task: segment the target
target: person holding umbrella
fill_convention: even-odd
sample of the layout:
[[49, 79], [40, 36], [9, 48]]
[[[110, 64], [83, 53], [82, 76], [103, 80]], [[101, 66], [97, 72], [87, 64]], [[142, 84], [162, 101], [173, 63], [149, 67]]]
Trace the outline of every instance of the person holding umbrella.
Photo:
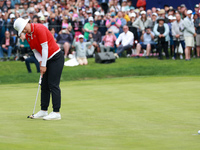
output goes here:
[[[41, 110], [32, 117], [34, 119], [55, 120], [60, 120], [61, 118], [60, 112], [61, 102], [61, 91], [59, 85], [62, 72], [64, 64], [64, 57], [63, 53], [59, 48], [54, 39], [51, 33], [45, 26], [41, 24], [37, 24], [29, 23], [29, 19], [17, 18], [19, 19], [16, 19], [13, 26], [18, 32], [19, 37], [21, 33], [26, 33], [26, 38], [35, 56], [38, 60], [40, 63], [40, 70], [42, 79], [41, 88]], [[50, 95], [52, 95], [53, 110], [54, 111], [49, 114], [47, 112], [50, 100]]]

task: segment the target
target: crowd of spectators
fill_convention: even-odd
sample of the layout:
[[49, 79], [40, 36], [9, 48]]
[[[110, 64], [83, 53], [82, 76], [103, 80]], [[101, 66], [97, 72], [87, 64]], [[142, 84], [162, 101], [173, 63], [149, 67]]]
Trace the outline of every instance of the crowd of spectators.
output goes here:
[[[65, 52], [65, 58], [77, 47], [81, 47], [82, 44], [78, 43], [81, 38], [81, 42], [87, 42], [84, 46], [84, 52], [78, 52], [79, 56], [84, 54], [84, 57], [93, 57], [95, 53], [107, 51], [113, 51], [116, 57], [120, 57], [126, 49], [126, 56], [134, 56], [134, 58], [139, 58], [144, 55], [147, 58], [152, 55], [158, 56], [159, 59], [163, 59], [163, 55], [168, 59], [181, 59], [190, 60], [191, 55], [198, 58], [200, 57], [200, 5], [198, 4], [194, 5], [194, 10], [188, 10], [184, 3], [176, 8], [166, 5], [161, 8], [152, 8], [147, 10], [145, 5], [137, 6], [133, 6], [132, 1], [126, 0], [43, 0], [45, 1], [37, 0], [0, 0], [0, 59], [3, 61], [5, 51], [7, 53], [8, 61], [12, 53], [16, 54], [16, 59], [18, 59], [17, 53], [24, 55], [28, 50], [28, 46], [22, 34], [19, 38], [17, 35], [17, 31], [13, 28], [13, 24], [16, 18], [21, 17], [25, 19], [30, 19], [30, 23], [41, 23], [49, 29], [60, 47]], [[87, 60], [81, 60], [82, 64], [87, 64]]]

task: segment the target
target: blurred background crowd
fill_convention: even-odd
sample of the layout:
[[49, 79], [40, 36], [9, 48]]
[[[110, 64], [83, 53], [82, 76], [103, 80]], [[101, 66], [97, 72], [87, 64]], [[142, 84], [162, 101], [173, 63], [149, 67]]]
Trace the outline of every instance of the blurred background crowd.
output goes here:
[[[85, 55], [88, 57], [93, 57], [95, 53], [107, 51], [112, 51], [117, 54], [114, 56], [119, 57], [126, 50], [125, 56], [130, 57], [139, 58], [144, 55], [147, 59], [151, 56], [156, 56], [162, 60], [164, 55], [168, 59], [183, 59], [190, 60], [191, 56], [199, 58], [200, 56], [200, 8], [199, 3], [195, 5], [192, 10], [188, 10], [186, 5], [182, 4], [175, 8], [166, 4], [161, 8], [152, 7], [151, 9], [146, 9], [146, 0], [140, 0], [133, 1], [125, 0], [57, 0], [42, 0], [0, 0], [0, 55], [1, 61], [9, 60], [13, 54], [15, 60], [23, 59], [26, 60], [26, 54], [32, 55], [30, 48], [24, 34], [21, 34], [19, 38], [17, 32], [13, 27], [13, 24], [16, 18], [21, 17], [25, 19], [30, 19], [30, 23], [40, 23], [46, 26], [51, 32], [58, 44], [65, 54], [65, 59], [74, 50], [74, 42], [79, 42], [80, 38], [84, 38], [84, 42], [91, 42], [87, 44]], [[128, 45], [123, 45], [124, 41], [122, 33], [131, 32], [134, 36], [130, 35], [132, 40]], [[123, 49], [119, 46], [120, 42], [122, 46], [127, 46]], [[33, 62], [34, 60], [29, 61]]]

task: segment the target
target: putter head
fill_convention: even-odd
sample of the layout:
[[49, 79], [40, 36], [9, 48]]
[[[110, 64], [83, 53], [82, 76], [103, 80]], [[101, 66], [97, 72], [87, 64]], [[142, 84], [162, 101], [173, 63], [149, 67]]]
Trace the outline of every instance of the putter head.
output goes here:
[[34, 115], [31, 115], [29, 116], [26, 117], [29, 118], [33, 119]]

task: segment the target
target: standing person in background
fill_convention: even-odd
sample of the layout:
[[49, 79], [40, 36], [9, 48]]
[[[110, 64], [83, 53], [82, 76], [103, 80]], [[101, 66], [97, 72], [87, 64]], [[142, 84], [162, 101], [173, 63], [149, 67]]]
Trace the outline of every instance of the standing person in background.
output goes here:
[[134, 23], [136, 19], [136, 14], [134, 13], [129, 13], [130, 21], [127, 22], [127, 26], [129, 27], [129, 31], [131, 31], [134, 35], [134, 40], [137, 41], [135, 40], [139, 41], [138, 37], [137, 28], [132, 26], [133, 22]]
[[[41, 110], [32, 117], [34, 119], [54, 120], [58, 120], [61, 119], [60, 111], [61, 103], [61, 93], [59, 85], [62, 72], [64, 64], [64, 58], [63, 53], [58, 46], [55, 41], [54, 38], [49, 30], [44, 25], [40, 24], [36, 24], [28, 23], [29, 19], [25, 20], [21, 18], [18, 18], [14, 23], [14, 27], [18, 32], [19, 36], [22, 32], [26, 34], [26, 38], [29, 44], [40, 64], [40, 71], [42, 79], [41, 88]], [[52, 95], [53, 111], [49, 115], [47, 111], [49, 106], [50, 98], [51, 94]]]
[[10, 59], [11, 54], [12, 52], [12, 48], [14, 45], [14, 41], [12, 37], [10, 36], [10, 32], [8, 31], [5, 32], [5, 37], [2, 39], [0, 47], [0, 61], [3, 61], [3, 56], [4, 58], [3, 53], [6, 52], [8, 56], [7, 61], [11, 60]]
[[170, 55], [172, 58], [173, 60], [174, 48], [174, 44], [173, 40], [172, 31], [171, 32], [172, 28], [172, 23], [175, 21], [174, 16], [170, 15], [169, 17], [168, 15], [169, 23], [168, 24], [170, 32], [169, 31], [170, 41]]
[[164, 24], [165, 19], [162, 17], [161, 17], [156, 21], [158, 21], [157, 25], [156, 23], [153, 30], [156, 36], [158, 36], [158, 47], [159, 55], [158, 59], [161, 59], [159, 60], [163, 59], [162, 56], [162, 50], [163, 48], [167, 59], [169, 59], [168, 46], [168, 41], [170, 40], [169, 33], [169, 27], [165, 22]]
[[[178, 53], [178, 49], [177, 50], [176, 52], [176, 47], [178, 48], [180, 44], [181, 44], [183, 50], [185, 49], [185, 45], [183, 33], [184, 28], [183, 21], [181, 18], [180, 14], [178, 12], [176, 15], [176, 21], [172, 23], [172, 34], [174, 42], [174, 54], [173, 59], [175, 60], [177, 58], [176, 54]], [[184, 53], [180, 53], [180, 59], [184, 59], [183, 58], [182, 54]]]
[[[197, 54], [197, 58], [200, 58], [200, 14], [199, 15], [198, 13], [198, 18], [196, 19], [194, 23], [196, 30], [197, 35], [196, 36], [196, 46]], [[199, 9], [199, 14], [200, 12], [200, 11]]]
[[184, 35], [186, 47], [185, 50], [185, 59], [186, 61], [190, 60], [190, 56], [191, 58], [190, 53], [193, 46], [194, 48], [194, 38], [196, 35], [193, 21], [192, 20], [192, 10], [188, 10], [187, 12], [187, 16], [186, 19], [185, 17], [183, 22], [184, 26]]

